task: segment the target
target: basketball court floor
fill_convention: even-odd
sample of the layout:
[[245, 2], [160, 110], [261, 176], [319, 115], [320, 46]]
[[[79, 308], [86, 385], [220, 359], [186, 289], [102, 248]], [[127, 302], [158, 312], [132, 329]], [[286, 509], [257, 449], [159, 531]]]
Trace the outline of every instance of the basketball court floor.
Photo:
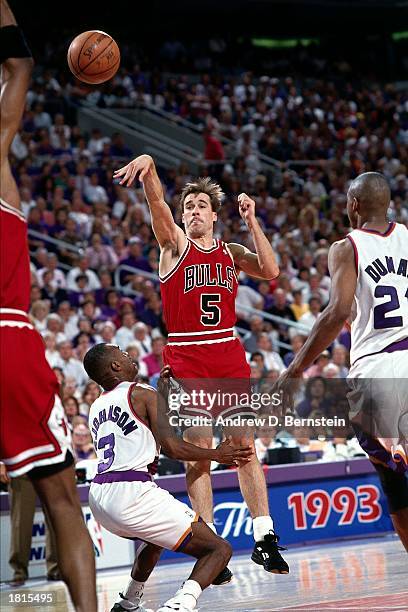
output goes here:
[[[281, 610], [313, 611], [322, 610], [365, 610], [370, 612], [380, 610], [408, 612], [408, 570], [407, 555], [395, 535], [331, 544], [324, 544], [292, 549], [284, 554], [290, 564], [291, 572], [288, 576], [268, 574], [260, 567], [251, 562], [249, 554], [234, 556], [230, 564], [235, 576], [231, 584], [207, 589], [200, 598], [198, 608], [200, 612], [271, 612]], [[188, 575], [192, 563], [185, 561], [158, 566], [145, 587], [144, 606], [156, 612], [160, 604], [173, 595], [181, 583]], [[98, 572], [97, 581], [100, 612], [109, 611], [115, 601], [117, 594], [127, 583], [130, 568], [121, 570]], [[51, 607], [24, 605], [24, 610], [70, 612], [74, 609], [67, 601], [65, 586], [61, 583], [52, 584], [33, 579], [20, 592], [54, 591], [58, 603]], [[21, 606], [9, 606], [8, 594], [17, 592], [2, 585], [1, 593], [2, 611], [6, 612], [21, 611]]]

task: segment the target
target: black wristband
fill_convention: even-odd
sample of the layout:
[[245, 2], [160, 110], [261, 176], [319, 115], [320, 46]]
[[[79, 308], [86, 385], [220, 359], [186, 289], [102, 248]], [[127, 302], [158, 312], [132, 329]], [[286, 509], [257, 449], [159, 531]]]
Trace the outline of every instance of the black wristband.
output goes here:
[[17, 25], [10, 25], [0, 28], [0, 63], [1, 63], [10, 58], [25, 58], [32, 57], [32, 55], [22, 31]]

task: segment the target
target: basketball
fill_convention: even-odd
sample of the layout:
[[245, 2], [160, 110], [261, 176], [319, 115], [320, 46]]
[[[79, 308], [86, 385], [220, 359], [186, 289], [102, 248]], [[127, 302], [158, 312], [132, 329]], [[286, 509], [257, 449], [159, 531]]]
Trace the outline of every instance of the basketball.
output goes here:
[[113, 77], [119, 68], [120, 62], [120, 53], [118, 45], [110, 35], [100, 30], [85, 31], [74, 38], [69, 47], [67, 56], [68, 66], [75, 77], [84, 82], [90, 84], [100, 84], [107, 81]]

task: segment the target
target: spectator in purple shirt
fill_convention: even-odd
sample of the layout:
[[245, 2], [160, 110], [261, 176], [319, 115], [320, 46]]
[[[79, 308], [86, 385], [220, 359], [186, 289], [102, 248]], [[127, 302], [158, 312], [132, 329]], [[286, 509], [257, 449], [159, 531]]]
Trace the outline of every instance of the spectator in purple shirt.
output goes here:
[[156, 374], [160, 373], [163, 366], [162, 352], [165, 344], [165, 340], [162, 336], [158, 336], [152, 340], [152, 352], [144, 357], [142, 360], [146, 365], [147, 367], [148, 376], [151, 377]]
[[[142, 249], [143, 247], [141, 239], [135, 236], [131, 238], [128, 242], [128, 256], [119, 263], [121, 264], [149, 272], [152, 271], [147, 259], [142, 253]], [[125, 270], [127, 271], [121, 271], [120, 277], [121, 281], [121, 284], [125, 284], [128, 282], [130, 282], [135, 273]]]

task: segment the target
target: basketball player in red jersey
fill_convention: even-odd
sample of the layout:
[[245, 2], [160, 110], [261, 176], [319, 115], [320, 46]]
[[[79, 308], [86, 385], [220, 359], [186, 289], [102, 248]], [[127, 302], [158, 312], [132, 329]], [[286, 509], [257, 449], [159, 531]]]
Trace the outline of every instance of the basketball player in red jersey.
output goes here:
[[[186, 389], [195, 378], [194, 388], [219, 389], [220, 379], [224, 379], [223, 389], [228, 392], [249, 389], [250, 369], [241, 343], [232, 333], [236, 321], [235, 302], [240, 271], [257, 278], [273, 279], [280, 273], [274, 253], [256, 218], [254, 201], [245, 194], [238, 196], [239, 211], [251, 234], [256, 250], [255, 254], [239, 244], [226, 244], [214, 239], [213, 230], [223, 195], [219, 186], [206, 178], [186, 185], [180, 201], [185, 232], [175, 224], [171, 211], [164, 199], [163, 189], [152, 158], [147, 155], [142, 155], [114, 173], [114, 178], [121, 178], [120, 183], [130, 186], [136, 177], [142, 182], [151, 213], [153, 230], [160, 246], [160, 263], [159, 270], [164, 316], [168, 330], [168, 343], [163, 352], [163, 361], [171, 367], [172, 374]], [[262, 468], [254, 452], [253, 459], [238, 468], [240, 488], [253, 520], [255, 546], [251, 559], [272, 573], [289, 573], [289, 567], [279, 553], [278, 541], [269, 512], [267, 490]], [[187, 486], [192, 506], [214, 530], [210, 461], [197, 461], [187, 466]], [[184, 432], [185, 440], [202, 447], [212, 447], [212, 427], [191, 427]], [[224, 429], [232, 437], [233, 443], [240, 446], [253, 445], [253, 435], [243, 428], [238, 432], [238, 428]], [[219, 415], [227, 417], [242, 413], [243, 409], [232, 406], [217, 406], [215, 417]], [[208, 406], [202, 406], [195, 414], [208, 415]], [[225, 582], [229, 581], [231, 574], [226, 567]]]
[[25, 40], [6, 1], [0, 0], [2, 49], [0, 58], [2, 71], [1, 94], [1, 162], [0, 211], [1, 279], [0, 284], [1, 370], [0, 457], [6, 466], [9, 476], [29, 475], [38, 494], [47, 508], [56, 534], [59, 566], [66, 582], [76, 609], [85, 612], [97, 610], [95, 582], [95, 566], [93, 546], [84, 522], [76, 488], [72, 454], [70, 450], [70, 438], [58, 392], [58, 382], [45, 357], [44, 343], [28, 319], [30, 284], [30, 268], [26, 222], [20, 208], [20, 196], [8, 162], [9, 147], [17, 131], [23, 111], [33, 63]]

